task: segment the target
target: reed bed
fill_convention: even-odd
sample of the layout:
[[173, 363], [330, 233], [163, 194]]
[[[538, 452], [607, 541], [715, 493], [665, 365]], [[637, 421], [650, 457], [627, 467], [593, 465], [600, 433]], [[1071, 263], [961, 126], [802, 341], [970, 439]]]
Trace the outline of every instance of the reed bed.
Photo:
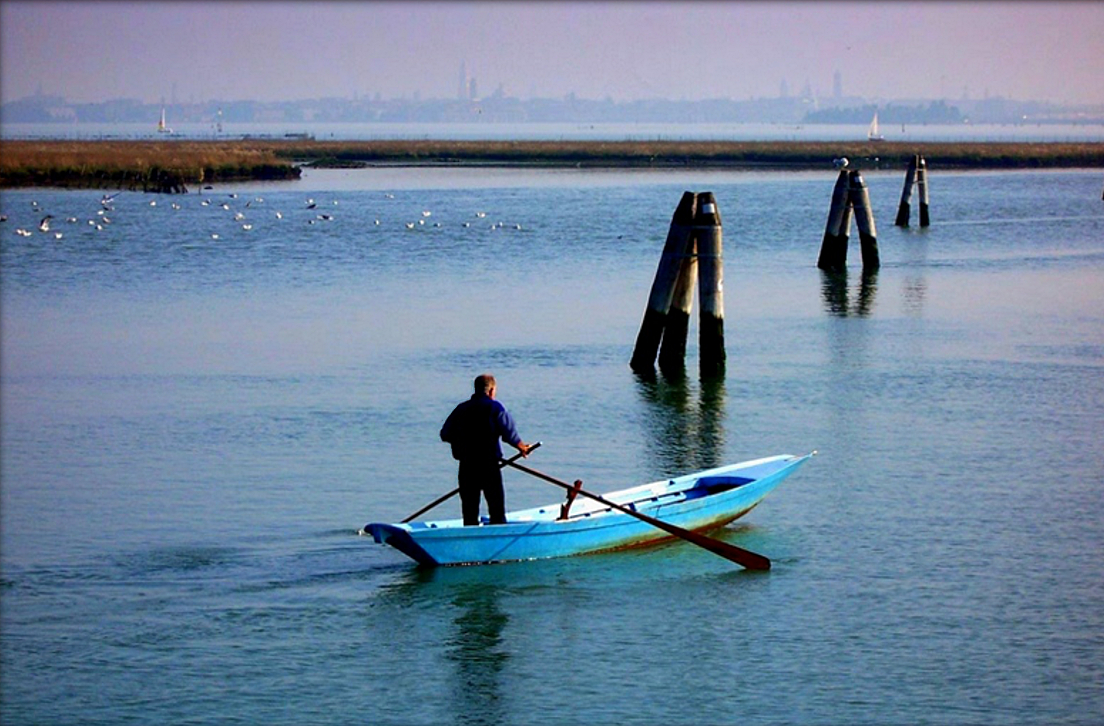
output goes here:
[[186, 185], [215, 181], [298, 178], [299, 169], [287, 161], [277, 157], [271, 147], [243, 142], [165, 141], [45, 141], [0, 141], [0, 187], [37, 186], [64, 186], [144, 189], [150, 191], [186, 191]]
[[983, 168], [1104, 167], [1104, 143], [1039, 143], [905, 142], [697, 141], [493, 141], [383, 140], [379, 141], [295, 141], [282, 146], [274, 152], [286, 159], [329, 159], [375, 163], [489, 163], [600, 166], [694, 166], [808, 168], [822, 168], [838, 156], [883, 167], [905, 166], [915, 153], [924, 155], [928, 162], [942, 167]]
[[251, 139], [227, 141], [152, 140], [148, 141], [0, 141], [0, 187], [63, 186], [138, 188], [155, 191], [185, 191], [187, 185], [217, 181], [298, 178], [301, 164], [328, 166], [396, 164], [574, 166], [580, 167], [827, 168], [836, 157], [847, 157], [859, 168], [904, 168], [914, 154], [923, 154], [931, 168], [1104, 168], [1104, 142], [1069, 143], [957, 142], [672, 141], [485, 141], [408, 140], [336, 141]]

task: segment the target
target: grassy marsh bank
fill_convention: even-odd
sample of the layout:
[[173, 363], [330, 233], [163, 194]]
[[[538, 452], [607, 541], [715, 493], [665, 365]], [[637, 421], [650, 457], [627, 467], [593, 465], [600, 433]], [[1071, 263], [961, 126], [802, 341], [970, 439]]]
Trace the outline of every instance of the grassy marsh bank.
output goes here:
[[913, 154], [923, 154], [930, 164], [945, 168], [979, 168], [1104, 167], [1104, 143], [950, 143], [751, 141], [493, 141], [383, 140], [379, 141], [294, 141], [275, 151], [280, 157], [299, 160], [316, 159], [366, 163], [515, 164], [567, 166], [730, 167], [821, 168], [842, 155], [861, 165], [904, 168]]
[[62, 141], [0, 141], [0, 188], [43, 186], [118, 189], [136, 189], [159, 192], [185, 192], [189, 186], [212, 182], [263, 179], [292, 179], [300, 177], [299, 169], [287, 161], [277, 157], [270, 146], [238, 141]]
[[218, 141], [159, 140], [153, 141], [0, 141], [0, 188], [43, 186], [143, 189], [149, 191], [185, 191], [189, 185], [225, 181], [299, 178], [299, 165], [338, 166], [435, 164], [440, 165], [516, 165], [562, 167], [743, 168], [816, 169], [828, 167], [832, 159], [844, 156], [861, 168], [904, 168], [913, 154], [923, 154], [933, 169], [1104, 168], [1104, 142], [1066, 143], [1004, 142], [917, 142], [685, 141], [474, 141], [416, 140], [332, 141], [251, 139]]

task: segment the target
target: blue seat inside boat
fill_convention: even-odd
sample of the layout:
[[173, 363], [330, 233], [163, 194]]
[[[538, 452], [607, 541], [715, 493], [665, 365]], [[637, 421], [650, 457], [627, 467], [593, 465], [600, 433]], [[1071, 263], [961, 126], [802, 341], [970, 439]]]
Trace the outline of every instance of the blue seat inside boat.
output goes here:
[[750, 478], [730, 475], [717, 475], [715, 476], [707, 476], [699, 478], [694, 486], [686, 491], [687, 499], [699, 498], [731, 490], [756, 480]]

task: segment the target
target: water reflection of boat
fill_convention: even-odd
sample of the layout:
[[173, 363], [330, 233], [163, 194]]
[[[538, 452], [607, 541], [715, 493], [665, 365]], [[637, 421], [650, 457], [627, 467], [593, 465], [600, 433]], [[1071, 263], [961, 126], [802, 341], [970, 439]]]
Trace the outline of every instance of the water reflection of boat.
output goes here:
[[[560, 503], [507, 513], [507, 524], [464, 527], [461, 519], [393, 524], [370, 523], [361, 532], [372, 535], [376, 542], [392, 546], [423, 565], [479, 564], [560, 557], [638, 546], [670, 538], [667, 533], [642, 520], [593, 499], [580, 499], [567, 511], [568, 516], [562, 519]], [[746, 514], [777, 486], [813, 455], [800, 456], [780, 455], [714, 468], [606, 494], [601, 498], [651, 518], [690, 531], [704, 531], [718, 528]]]

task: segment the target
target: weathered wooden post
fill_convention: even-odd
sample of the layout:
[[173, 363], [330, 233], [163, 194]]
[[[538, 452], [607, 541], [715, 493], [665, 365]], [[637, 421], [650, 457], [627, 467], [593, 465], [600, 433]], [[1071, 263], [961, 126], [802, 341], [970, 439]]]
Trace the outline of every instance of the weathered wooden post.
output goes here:
[[910, 202], [913, 190], [913, 186], [916, 179], [919, 155], [914, 155], [910, 160], [906, 174], [902, 193], [895, 223], [895, 226], [904, 227], [909, 227], [910, 209]]
[[834, 271], [845, 269], [851, 216], [848, 194], [849, 171], [841, 169], [831, 197], [831, 203], [824, 237], [817, 265], [821, 270]]
[[853, 207], [857, 226], [859, 231], [864, 272], [879, 269], [880, 263], [874, 219], [867, 188], [858, 169], [851, 171], [848, 193], [849, 204]]
[[917, 173], [917, 185], [919, 193], [919, 211], [920, 227], [926, 227], [930, 226], [928, 189], [927, 180], [927, 168], [926, 161], [922, 156], [918, 156]]
[[700, 306], [699, 319], [699, 342], [700, 370], [705, 375], [714, 375], [724, 370], [726, 356], [724, 342], [723, 267], [723, 241], [721, 217], [714, 196], [710, 191], [698, 194], [697, 214], [694, 219], [694, 231], [698, 260]]
[[698, 270], [696, 251], [696, 238], [691, 235], [675, 286], [671, 307], [668, 313], [659, 353], [659, 368], [666, 373], [678, 373], [684, 370], [687, 339]]
[[683, 195], [673, 215], [664, 248], [651, 289], [648, 303], [637, 338], [630, 364], [633, 370], [639, 372], [654, 372], [654, 364], [673, 298], [682, 263], [688, 252], [697, 199], [695, 193], [687, 191]]

